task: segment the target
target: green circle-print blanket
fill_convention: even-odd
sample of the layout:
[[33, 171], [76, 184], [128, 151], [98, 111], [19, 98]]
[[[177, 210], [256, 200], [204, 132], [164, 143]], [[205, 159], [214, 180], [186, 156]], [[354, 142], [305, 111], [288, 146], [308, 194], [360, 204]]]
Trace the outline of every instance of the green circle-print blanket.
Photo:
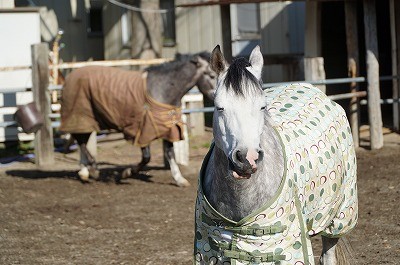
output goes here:
[[331, 237], [340, 237], [355, 227], [358, 215], [358, 209], [356, 179], [356, 158], [349, 124], [344, 110], [318, 89], [309, 84], [301, 83], [267, 89], [265, 93], [268, 101], [268, 111], [274, 123], [275, 130], [280, 136], [285, 155], [285, 174], [276, 196], [261, 208], [238, 222], [227, 219], [211, 207], [202, 191], [202, 177], [210, 155], [205, 158], [200, 175], [195, 215], [196, 221], [195, 230], [194, 264], [315, 264], [309, 236], [320, 234]]

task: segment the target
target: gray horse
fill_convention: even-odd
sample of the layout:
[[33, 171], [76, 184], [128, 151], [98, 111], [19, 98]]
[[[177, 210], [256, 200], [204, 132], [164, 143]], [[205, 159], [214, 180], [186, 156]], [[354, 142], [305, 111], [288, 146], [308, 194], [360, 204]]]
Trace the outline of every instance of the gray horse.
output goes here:
[[181, 99], [195, 84], [205, 96], [212, 99], [214, 90], [214, 75], [209, 66], [209, 54], [204, 53], [193, 55], [180, 56], [175, 61], [151, 67], [142, 72], [136, 71], [128, 71], [114, 68], [94, 66], [81, 68], [73, 71], [67, 77], [62, 93], [61, 106], [61, 131], [71, 134], [78, 142], [81, 154], [81, 169], [78, 173], [82, 181], [88, 181], [89, 177], [97, 179], [99, 174], [95, 159], [86, 146], [91, 132], [107, 129], [112, 129], [122, 132], [126, 138], [131, 140], [142, 149], [142, 158], [139, 164], [125, 170], [118, 179], [128, 177], [134, 172], [139, 172], [150, 160], [150, 144], [154, 139], [162, 138], [165, 151], [164, 155], [170, 166], [173, 178], [178, 186], [188, 186], [189, 182], [183, 177], [176, 162], [172, 142], [182, 140]]
[[320, 91], [309, 84], [295, 84], [271, 88], [264, 92], [261, 87], [261, 72], [263, 64], [263, 58], [258, 46], [252, 51], [249, 61], [243, 58], [236, 59], [229, 67], [217, 45], [211, 56], [211, 67], [218, 74], [217, 85], [214, 102], [215, 106], [213, 126], [214, 142], [201, 168], [196, 208], [195, 264], [314, 264], [314, 258], [311, 246], [310, 236], [322, 235], [323, 250], [320, 260], [321, 264], [334, 265], [342, 256], [336, 251], [338, 238], [350, 231], [357, 223], [357, 211], [356, 162], [351, 132], [344, 110]]

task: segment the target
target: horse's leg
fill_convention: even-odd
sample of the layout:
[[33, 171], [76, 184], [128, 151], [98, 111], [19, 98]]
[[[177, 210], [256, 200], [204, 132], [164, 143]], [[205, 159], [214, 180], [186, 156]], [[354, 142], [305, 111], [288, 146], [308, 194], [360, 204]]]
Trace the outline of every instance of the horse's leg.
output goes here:
[[145, 147], [141, 147], [142, 157], [141, 162], [134, 168], [134, 172], [137, 173], [146, 165], [150, 162], [151, 156], [150, 149], [150, 145], [149, 145]]
[[99, 173], [97, 169], [96, 161], [87, 148], [87, 143], [89, 139], [90, 135], [90, 133], [84, 134], [72, 134], [73, 137], [77, 140], [80, 150], [80, 161], [81, 169], [78, 173], [79, 176], [82, 181], [88, 181], [90, 176], [94, 178], [94, 179], [98, 179], [99, 175]]
[[122, 178], [126, 178], [130, 177], [133, 173], [138, 173], [141, 169], [142, 171], [143, 167], [149, 163], [151, 158], [150, 147], [150, 145], [143, 147], [141, 147], [142, 157], [141, 161], [138, 165], [134, 166], [131, 168], [127, 168], [123, 171], [122, 176]]
[[338, 242], [339, 238], [331, 238], [323, 236], [321, 236], [322, 238], [322, 253], [320, 259], [320, 264], [323, 265], [338, 265], [336, 254], [336, 246]]
[[190, 186], [190, 183], [183, 177], [177, 164], [175, 159], [175, 155], [172, 142], [165, 140], [163, 140], [164, 157], [165, 157], [168, 162], [170, 166], [171, 172], [174, 179], [178, 186], [184, 187], [186, 186]]
[[72, 136], [72, 135], [68, 133], [64, 135], [65, 139], [65, 142], [63, 146], [63, 151], [64, 153], [68, 153], [70, 152], [70, 148], [72, 144], [73, 144], [75, 140]]

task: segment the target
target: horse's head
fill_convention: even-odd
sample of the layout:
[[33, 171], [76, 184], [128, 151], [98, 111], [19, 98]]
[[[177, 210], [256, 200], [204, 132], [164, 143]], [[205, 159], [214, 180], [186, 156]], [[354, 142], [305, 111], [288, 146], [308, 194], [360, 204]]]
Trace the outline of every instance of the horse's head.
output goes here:
[[261, 73], [263, 65], [263, 58], [258, 45], [251, 53], [249, 61], [243, 58], [236, 59], [229, 67], [222, 54], [219, 45], [213, 49], [211, 57], [211, 68], [218, 74], [216, 91], [214, 101], [215, 107], [213, 124], [214, 140], [217, 147], [223, 151], [228, 158], [229, 162], [229, 166], [235, 178], [249, 178], [251, 174], [256, 172], [258, 163], [263, 159], [263, 152], [260, 147], [261, 136], [264, 123], [264, 117], [266, 110], [266, 100], [261, 85]]
[[195, 65], [196, 69], [196, 72], [192, 79], [193, 84], [197, 86], [201, 93], [211, 100], [213, 100], [215, 91], [216, 76], [215, 72], [211, 69], [209, 61], [210, 61], [210, 53], [206, 52], [200, 52], [202, 53], [184, 55], [186, 54], [177, 54], [175, 57], [176, 60], [185, 61]]

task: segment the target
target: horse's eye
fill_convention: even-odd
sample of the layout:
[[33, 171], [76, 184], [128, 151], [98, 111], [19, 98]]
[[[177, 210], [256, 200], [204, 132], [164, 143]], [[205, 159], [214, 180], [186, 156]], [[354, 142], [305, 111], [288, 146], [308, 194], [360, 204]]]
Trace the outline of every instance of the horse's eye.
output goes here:
[[224, 111], [224, 108], [222, 107], [217, 107], [217, 111], [222, 112]]
[[262, 108], [261, 106], [261, 111], [265, 110], [266, 108], [264, 105]]

